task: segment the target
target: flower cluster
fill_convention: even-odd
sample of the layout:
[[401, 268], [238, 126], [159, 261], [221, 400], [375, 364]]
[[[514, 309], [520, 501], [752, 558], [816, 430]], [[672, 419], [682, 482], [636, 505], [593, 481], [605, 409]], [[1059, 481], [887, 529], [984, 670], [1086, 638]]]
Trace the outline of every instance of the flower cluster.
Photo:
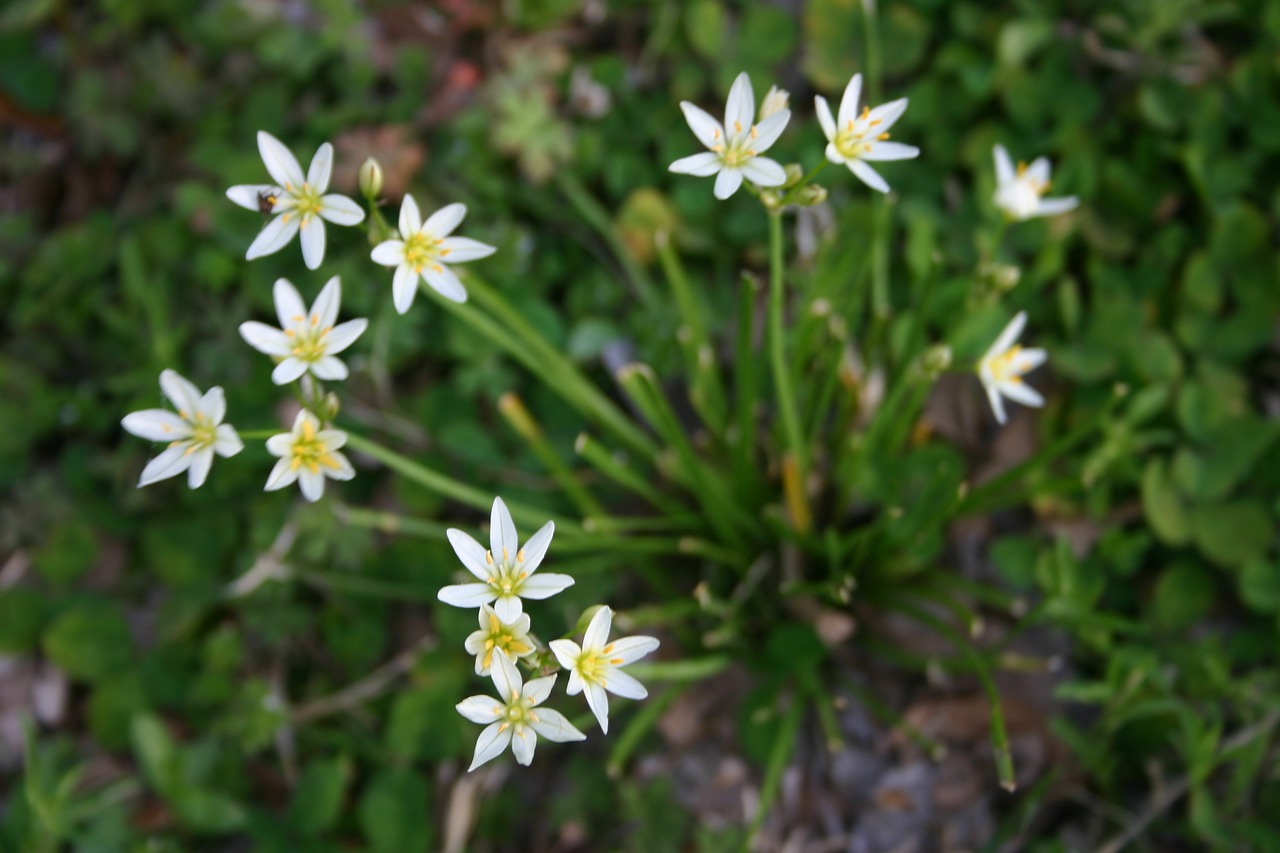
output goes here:
[[479, 628], [465, 639], [465, 650], [475, 657], [475, 674], [490, 676], [498, 698], [475, 694], [456, 705], [458, 711], [467, 719], [486, 726], [478, 739], [470, 771], [510, 748], [519, 764], [528, 765], [532, 760], [538, 736], [557, 742], [584, 740], [586, 736], [557, 711], [541, 706], [550, 696], [559, 674], [555, 672], [524, 682], [519, 666], [523, 661], [534, 671], [546, 671], [553, 667], [552, 658], [569, 673], [568, 696], [585, 692], [589, 707], [605, 734], [608, 730], [608, 693], [637, 700], [648, 696], [644, 686], [620, 669], [657, 649], [659, 640], [645, 635], [608, 641], [613, 612], [606, 606], [598, 607], [586, 630], [581, 646], [568, 639], [553, 640], [544, 648], [531, 632], [531, 618], [524, 610], [523, 601], [547, 599], [575, 583], [568, 575], [538, 572], [552, 540], [555, 525], [548, 521], [521, 548], [513, 519], [502, 498], [495, 498], [491, 512], [489, 549], [461, 530], [449, 529], [446, 536], [463, 566], [474, 576], [476, 581], [446, 586], [437, 593], [440, 600], [457, 607], [477, 607]]
[[[338, 355], [353, 345], [369, 326], [364, 317], [340, 322], [341, 282], [336, 275], [325, 284], [308, 309], [297, 287], [283, 277], [275, 282], [273, 294], [278, 327], [254, 320], [240, 324], [239, 331], [246, 343], [275, 361], [270, 380], [279, 386], [299, 382], [298, 395], [303, 404], [290, 431], [268, 437], [265, 450], [278, 459], [263, 488], [270, 492], [297, 483], [307, 501], [321, 499], [327, 479], [350, 480], [356, 472], [340, 449], [347, 443], [347, 433], [330, 425], [338, 410], [336, 396], [326, 393], [320, 383], [347, 379], [350, 370]], [[225, 194], [233, 203], [269, 218], [246, 252], [247, 261], [275, 253], [299, 234], [305, 266], [314, 271], [322, 264], [326, 249], [325, 223], [355, 227], [365, 221], [366, 213], [352, 198], [328, 192], [333, 170], [333, 146], [324, 142], [315, 153], [305, 174], [293, 153], [274, 136], [262, 130], [257, 137], [258, 149], [273, 184], [231, 186]], [[149, 409], [129, 414], [121, 423], [128, 432], [148, 440], [167, 443], [167, 447], [142, 470], [139, 487], [186, 472], [191, 489], [204, 484], [215, 455], [229, 457], [244, 449], [238, 432], [224, 421], [226, 405], [222, 388], [215, 387], [205, 394], [171, 369], [161, 373], [161, 389], [177, 411]], [[400, 208], [399, 239], [376, 241], [371, 260], [395, 268], [392, 299], [399, 314], [408, 311], [421, 280], [452, 301], [465, 302], [466, 290], [447, 265], [487, 257], [495, 247], [467, 238], [450, 236], [467, 213], [464, 204], [449, 204], [422, 222], [415, 199], [406, 195]], [[374, 205], [381, 190], [381, 168], [371, 159], [360, 168], [360, 187], [373, 212], [375, 226], [382, 221]]]

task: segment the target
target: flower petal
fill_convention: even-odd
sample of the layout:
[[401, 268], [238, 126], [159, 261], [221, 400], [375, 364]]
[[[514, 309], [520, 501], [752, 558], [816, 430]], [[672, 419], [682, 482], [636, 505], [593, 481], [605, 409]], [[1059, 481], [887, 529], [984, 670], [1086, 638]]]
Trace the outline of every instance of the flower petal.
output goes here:
[[727, 132], [741, 133], [752, 125], [755, 112], [754, 95], [749, 75], [744, 71], [739, 74], [732, 85], [726, 102], [725, 121], [724, 126]]
[[862, 155], [862, 159], [869, 161], [893, 161], [917, 158], [921, 150], [914, 146], [885, 141], [872, 143], [871, 147]]
[[319, 194], [323, 194], [328, 188], [332, 174], [333, 158], [333, 146], [327, 142], [319, 147], [314, 155], [309, 167], [306, 178], [312, 190]]
[[281, 330], [256, 321], [248, 321], [240, 325], [239, 331], [243, 339], [252, 347], [262, 353], [273, 356], [284, 357], [291, 353], [293, 346], [292, 342]]
[[860, 72], [852, 77], [844, 90], [837, 114], [837, 126], [842, 129], [852, 120], [857, 119], [858, 109], [858, 102], [861, 94], [862, 78]]
[[1070, 197], [1046, 198], [1040, 200], [1034, 215], [1037, 216], [1051, 216], [1067, 212], [1074, 209], [1078, 206], [1078, 199], [1075, 195]]
[[369, 321], [365, 318], [358, 318], [334, 326], [326, 337], [325, 342], [327, 352], [331, 354], [340, 353], [352, 345], [367, 328]]
[[481, 695], [475, 695], [465, 699], [454, 706], [463, 717], [474, 723], [485, 724], [492, 722], [502, 716], [504, 709], [503, 705], [492, 697]]
[[168, 448], [148, 463], [144, 468], [140, 476], [138, 487], [142, 487], [180, 474], [188, 469], [192, 461], [192, 455], [187, 454], [188, 444], [184, 443]]
[[1008, 421], [1002, 399], [996, 385], [993, 383], [985, 385], [985, 390], [990, 404], [997, 422], [1003, 425]]
[[349, 377], [349, 371], [345, 364], [339, 359], [333, 356], [324, 356], [314, 362], [310, 365], [310, 373], [318, 379], [328, 381], [341, 381]]
[[[539, 572], [525, 579], [520, 588], [520, 597], [531, 600], [542, 600], [552, 596], [574, 584], [574, 579], [569, 575]], [[510, 621], [505, 616], [503, 621]]]
[[234, 428], [227, 424], [222, 424], [217, 427], [215, 432], [216, 436], [214, 447], [216, 454], [226, 458], [238, 454], [245, 446]]
[[1043, 184], [1048, 183], [1050, 176], [1050, 161], [1045, 157], [1041, 156], [1036, 158], [1027, 168], [1025, 176], [1038, 183]]
[[435, 239], [442, 239], [450, 235], [463, 220], [466, 215], [467, 209], [465, 205], [460, 203], [452, 203], [440, 209], [431, 215], [424, 223], [421, 230]]
[[909, 98], [901, 98], [876, 107], [868, 113], [867, 119], [870, 126], [876, 134], [886, 133], [893, 126], [905, 111], [909, 102]]
[[324, 221], [318, 217], [310, 217], [304, 219], [300, 225], [302, 250], [304, 261], [308, 269], [315, 270], [322, 264], [325, 252], [326, 238]]
[[500, 620], [506, 623], [512, 622], [523, 613], [523, 603], [519, 596], [512, 594], [498, 596], [494, 603], [494, 609]]
[[214, 425], [220, 424], [225, 417], [226, 409], [225, 393], [220, 386], [213, 386], [201, 397], [196, 406], [196, 410]]
[[815, 111], [821, 127], [828, 141], [833, 141], [837, 134], [837, 127], [829, 106], [825, 98], [821, 96], [815, 96]]
[[494, 601], [496, 596], [491, 587], [486, 584], [472, 584], [445, 585], [437, 594], [438, 600], [456, 607], [472, 608]]
[[1006, 352], [1018, 339], [1026, 325], [1027, 316], [1025, 311], [1020, 311], [1012, 318], [986, 352], [981, 360], [985, 361]]
[[998, 184], [1004, 184], [1015, 180], [1015, 171], [1010, 157], [1007, 151], [1003, 145], [997, 144], [993, 150], [996, 178]]
[[617, 639], [611, 645], [612, 647], [607, 654], [616, 667], [628, 664], [646, 656], [659, 647], [659, 642], [655, 637], [640, 635]]
[[246, 253], [246, 260], [251, 260], [275, 253], [285, 246], [297, 233], [299, 226], [299, 218], [286, 214], [281, 214], [272, 219], [260, 232], [250, 246]]
[[378, 244], [371, 252], [371, 258], [375, 263], [385, 266], [400, 266], [404, 261], [404, 242], [397, 240], [389, 240]]
[[250, 210], [257, 211], [261, 210], [260, 200], [263, 195], [279, 195], [279, 187], [269, 185], [239, 185], [231, 187], [226, 191], [227, 198], [237, 205]]
[[611, 693], [626, 698], [639, 700], [648, 697], [647, 690], [638, 680], [615, 667], [607, 675], [602, 681], [602, 686]]
[[287, 329], [304, 321], [307, 314], [307, 309], [298, 291], [288, 279], [280, 278], [275, 283], [273, 289], [273, 299], [281, 329]]
[[365, 211], [353, 200], [343, 195], [337, 194], [326, 194], [321, 197], [321, 208], [319, 212], [320, 217], [330, 222], [343, 226], [355, 226], [365, 219]]
[[288, 458], [282, 458], [275, 465], [269, 475], [263, 491], [275, 491], [293, 484], [298, 478], [298, 470], [293, 468]]
[[598, 683], [591, 681], [585, 681], [584, 692], [589, 706], [598, 721], [603, 733], [608, 734], [608, 697], [603, 687]]
[[166, 369], [160, 375], [160, 385], [164, 394], [172, 403], [178, 411], [180, 417], [185, 419], [194, 416], [200, 404], [201, 394], [197, 387], [174, 370]]
[[775, 161], [768, 158], [758, 157], [750, 160], [742, 166], [742, 173], [745, 178], [762, 187], [773, 187], [780, 186], [786, 182], [786, 173], [783, 167]]
[[522, 677], [517, 666], [506, 657], [502, 655], [495, 655], [491, 675], [495, 688], [500, 699], [505, 703], [511, 702], [515, 698], [521, 696], [524, 686]]
[[533, 707], [539, 705], [547, 699], [551, 693], [558, 676], [556, 673], [552, 675], [530, 680], [523, 686], [522, 695], [526, 698], [532, 700]]
[[412, 196], [406, 195], [402, 201], [399, 217], [398, 226], [402, 237], [406, 239], [417, 234], [421, 230], [422, 224], [421, 215], [417, 204]]
[[326, 476], [333, 480], [346, 481], [355, 478], [355, 471], [350, 462], [344, 454], [337, 452], [331, 452], [332, 460], [337, 467], [323, 469]]
[[284, 385], [296, 380], [307, 372], [308, 364], [295, 357], [288, 357], [274, 368], [271, 377], [274, 384], [279, 385]]
[[599, 651], [605, 646], [611, 628], [612, 616], [612, 610], [607, 606], [601, 606], [593, 616], [584, 634], [583, 648], [592, 651]]
[[524, 726], [515, 726], [512, 736], [511, 746], [516, 762], [523, 766], [530, 766], [535, 753], [537, 738], [536, 732], [532, 729]]
[[286, 457], [291, 455], [294, 438], [293, 433], [282, 433], [271, 436], [267, 439], [265, 443], [266, 448], [270, 454], [279, 457]]
[[777, 140], [787, 125], [791, 114], [789, 110], [781, 110], [762, 121], [755, 129], [756, 135], [752, 143], [752, 149], [758, 153], [762, 153], [771, 147]]
[[212, 447], [206, 447], [194, 451], [191, 455], [191, 460], [188, 472], [188, 484], [191, 489], [199, 488], [206, 480], [212, 464], [214, 452]]
[[268, 171], [277, 184], [289, 190], [299, 188], [305, 181], [301, 167], [294, 155], [274, 136], [264, 131], [258, 131], [257, 140], [260, 153]]
[[743, 173], [737, 168], [724, 168], [718, 173], [713, 192], [717, 199], [724, 200], [730, 197], [738, 190], [743, 180]]
[[559, 712], [549, 708], [539, 710], [535, 712], [537, 719], [531, 721], [531, 726], [538, 735], [554, 742], [571, 742], [585, 740], [587, 736], [578, 730]]
[[467, 299], [467, 292], [456, 274], [445, 265], [436, 265], [438, 266], [424, 268], [422, 275], [429, 285], [448, 300], [463, 304]]
[[1029, 372], [1042, 365], [1047, 359], [1047, 351], [1041, 348], [1022, 348], [1018, 353], [1014, 361], [1016, 372], [1020, 374], [1024, 374]]
[[721, 169], [721, 163], [720, 156], [713, 152], [708, 151], [692, 155], [676, 160], [669, 165], [668, 170], [673, 173], [690, 175], [702, 177], [713, 175]]
[[1005, 382], [999, 383], [998, 388], [1001, 393], [1009, 399], [1030, 407], [1042, 407], [1045, 401], [1042, 395], [1032, 387], [1023, 382]]
[[709, 149], [725, 143], [725, 132], [723, 126], [706, 111], [688, 101], [682, 101], [680, 105], [690, 129], [702, 144]]
[[854, 159], [846, 162], [852, 173], [870, 187], [882, 193], [886, 193], [890, 190], [888, 185], [880, 175], [870, 166], [859, 159]]
[[159, 409], [150, 409], [131, 413], [125, 416], [121, 422], [124, 429], [135, 436], [151, 441], [168, 442], [190, 438], [192, 430], [189, 424], [172, 412]]
[[409, 266], [402, 264], [396, 268], [393, 278], [393, 301], [398, 314], [405, 314], [412, 305], [418, 289], [419, 275]]
[[518, 534], [510, 512], [500, 497], [495, 497], [491, 510], [490, 534], [491, 550], [494, 561], [514, 560], [519, 550]]
[[549, 521], [536, 532], [525, 544], [522, 550], [524, 558], [518, 560], [517, 569], [531, 575], [536, 572], [548, 549], [554, 533], [554, 523]]
[[333, 276], [322, 289], [311, 307], [310, 316], [314, 323], [323, 329], [334, 326], [339, 313], [341, 298], [341, 285], [339, 276]]
[[549, 642], [549, 646], [561, 666], [567, 670], [572, 671], [582, 651], [578, 644], [566, 639], [557, 639]]
[[303, 466], [298, 473], [298, 481], [301, 492], [306, 500], [314, 503], [323, 496], [325, 485], [325, 476], [319, 471], [313, 471]]
[[495, 247], [473, 239], [462, 237], [450, 237], [444, 239], [441, 244], [442, 256], [450, 263], [461, 263], [479, 259], [490, 256], [496, 251]]
[[[446, 532], [447, 539], [465, 568], [481, 581], [487, 581], [494, 572], [493, 568], [486, 558], [486, 552], [482, 545], [467, 533], [455, 528], [449, 528]], [[482, 623], [481, 628], [487, 628], [487, 623]]]
[[468, 769], [468, 772], [496, 757], [506, 750], [512, 738], [511, 728], [498, 722], [494, 722], [485, 728], [478, 738], [472, 762]]

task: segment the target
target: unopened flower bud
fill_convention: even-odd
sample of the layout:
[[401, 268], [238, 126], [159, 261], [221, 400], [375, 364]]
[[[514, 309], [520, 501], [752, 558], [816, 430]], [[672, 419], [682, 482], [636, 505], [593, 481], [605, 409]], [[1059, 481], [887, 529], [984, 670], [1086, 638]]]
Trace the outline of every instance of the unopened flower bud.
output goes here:
[[928, 381], [934, 381], [949, 368], [952, 362], [952, 350], [947, 344], [938, 344], [929, 348], [920, 356], [918, 364], [922, 376]]
[[782, 193], [775, 189], [761, 189], [759, 196], [760, 200], [767, 210], [771, 211], [777, 211], [781, 205]]
[[796, 185], [804, 176], [804, 169], [797, 163], [789, 163], [784, 168], [786, 178], [783, 184], [783, 188], [789, 188]]
[[374, 157], [369, 156], [359, 169], [358, 177], [359, 189], [366, 198], [375, 199], [380, 196], [383, 186], [383, 171], [381, 165]]
[[796, 204], [802, 206], [811, 206], [819, 204], [827, 200], [828, 192], [826, 188], [820, 185], [811, 184], [801, 189], [797, 195], [795, 201]]
[[1016, 287], [1020, 280], [1021, 270], [1016, 266], [1005, 264], [992, 264], [991, 271], [992, 283], [999, 292], [1006, 293]]
[[324, 397], [318, 413], [325, 423], [332, 423], [337, 417], [340, 411], [341, 406], [340, 401], [336, 393], [330, 391]]
[[762, 122], [770, 116], [789, 107], [789, 92], [772, 85], [761, 103], [758, 120]]

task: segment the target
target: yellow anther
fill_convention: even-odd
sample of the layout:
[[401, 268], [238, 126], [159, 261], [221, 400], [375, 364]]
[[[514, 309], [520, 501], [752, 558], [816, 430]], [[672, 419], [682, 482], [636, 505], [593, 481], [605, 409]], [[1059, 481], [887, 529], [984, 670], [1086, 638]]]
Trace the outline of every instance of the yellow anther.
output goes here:
[[620, 657], [610, 659], [610, 663], [614, 665], [620, 665], [624, 662], [624, 658]]
[[504, 546], [502, 550], [503, 552], [503, 559], [504, 563], [509, 561], [509, 554], [508, 549]]
[[749, 131], [752, 139], [758, 138], [758, 131], [756, 127], [752, 126]]
[[610, 643], [603, 647], [602, 652], [607, 655], [612, 651], [615, 646], [615, 643]]
[[517, 552], [517, 562], [524, 562], [525, 558], [525, 553], [524, 549], [519, 549]]
[[890, 138], [890, 133], [885, 132], [878, 135], [877, 139], [882, 141]]
[[735, 132], [740, 133], [742, 132], [742, 127], [740, 122], [735, 120], [734, 124]]
[[490, 565], [494, 563], [492, 552], [487, 550], [485, 555], [486, 563]]

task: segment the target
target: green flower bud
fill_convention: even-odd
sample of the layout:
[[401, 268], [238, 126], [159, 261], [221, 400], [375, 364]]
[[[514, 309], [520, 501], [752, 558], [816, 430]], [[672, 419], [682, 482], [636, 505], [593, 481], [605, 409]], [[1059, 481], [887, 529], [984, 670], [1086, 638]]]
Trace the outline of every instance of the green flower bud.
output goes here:
[[370, 156], [360, 167], [358, 175], [358, 182], [361, 193], [367, 198], [373, 200], [380, 196], [383, 186], [383, 171], [381, 165], [374, 157]]

